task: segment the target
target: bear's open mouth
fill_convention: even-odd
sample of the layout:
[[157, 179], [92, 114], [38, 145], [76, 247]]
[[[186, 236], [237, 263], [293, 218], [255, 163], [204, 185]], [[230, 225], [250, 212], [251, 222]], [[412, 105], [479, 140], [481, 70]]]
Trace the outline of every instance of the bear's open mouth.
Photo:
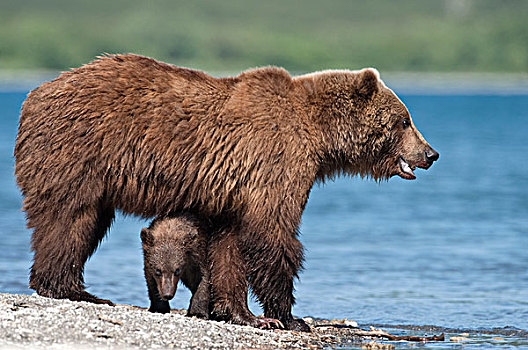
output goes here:
[[416, 177], [414, 173], [413, 174], [414, 167], [410, 166], [404, 158], [400, 156], [398, 160], [399, 167], [400, 171], [398, 175], [402, 178], [409, 180], [413, 180], [417, 178]]

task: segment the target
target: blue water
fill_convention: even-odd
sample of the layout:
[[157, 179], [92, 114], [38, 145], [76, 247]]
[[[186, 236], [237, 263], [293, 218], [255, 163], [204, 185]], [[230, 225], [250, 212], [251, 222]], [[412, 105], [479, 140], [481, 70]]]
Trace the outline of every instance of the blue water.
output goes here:
[[[414, 96], [402, 96], [422, 133], [441, 154], [439, 161], [428, 171], [417, 171], [418, 180], [406, 181], [396, 178], [379, 184], [355, 178], [341, 178], [332, 183], [314, 187], [302, 221], [301, 239], [306, 249], [305, 269], [296, 285], [297, 303], [293, 309], [295, 315], [353, 319], [361, 323], [405, 324], [471, 328], [515, 327], [528, 330], [528, 96]], [[26, 93], [0, 93], [0, 292], [33, 293], [27, 287], [31, 255], [29, 248], [30, 233], [20, 210], [22, 200], [14, 181], [12, 156], [20, 106]], [[147, 222], [119, 215], [107, 238], [87, 265], [85, 276], [89, 291], [115, 302], [147, 306], [148, 300], [143, 276], [139, 232]], [[187, 307], [189, 295], [181, 286], [172, 307]], [[252, 310], [260, 312], [256, 303], [251, 301]]]

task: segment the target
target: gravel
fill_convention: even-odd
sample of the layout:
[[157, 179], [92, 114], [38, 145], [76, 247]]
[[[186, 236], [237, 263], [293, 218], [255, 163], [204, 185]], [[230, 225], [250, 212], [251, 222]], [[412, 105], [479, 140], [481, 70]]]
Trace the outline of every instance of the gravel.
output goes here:
[[[382, 349], [407, 348], [421, 343], [387, 341], [365, 330], [367, 326], [358, 327], [356, 322], [349, 320], [327, 320], [308, 317], [303, 318], [310, 326], [312, 333], [304, 333], [280, 330], [263, 330], [213, 321], [207, 321], [184, 316], [186, 310], [174, 310], [169, 314], [153, 314], [142, 308], [128, 305], [111, 306], [46, 298], [35, 295], [17, 295], [0, 293], [0, 349], [73, 349], [79, 350], [100, 349], [293, 349], [347, 348]], [[432, 326], [386, 325], [371, 325], [370, 329], [377, 332], [376, 327], [386, 328], [400, 335], [426, 335], [446, 333], [446, 341], [484, 344], [489, 346], [511, 344], [525, 346], [527, 331], [509, 327], [489, 330], [452, 329]], [[446, 342], [436, 341], [430, 343], [432, 347], [445, 347]]]
[[181, 311], [176, 311], [170, 314], [155, 314], [137, 307], [125, 305], [111, 306], [46, 298], [35, 295], [17, 295], [0, 293], [0, 349], [68, 349], [74, 346], [79, 350], [88, 349], [154, 349], [158, 348], [193, 349], [266, 349], [289, 348], [324, 348], [342, 346], [358, 340], [346, 337], [342, 339], [334, 334], [329, 334], [314, 327], [311, 334], [279, 330], [261, 330], [250, 327], [233, 325], [222, 322], [208, 321], [183, 316]]

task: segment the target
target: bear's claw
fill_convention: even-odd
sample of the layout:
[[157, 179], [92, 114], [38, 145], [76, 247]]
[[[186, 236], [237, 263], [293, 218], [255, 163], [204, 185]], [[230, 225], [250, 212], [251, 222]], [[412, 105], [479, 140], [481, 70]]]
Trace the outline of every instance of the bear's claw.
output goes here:
[[271, 318], [260, 317], [256, 317], [256, 328], [265, 329], [283, 329], [285, 328], [282, 322], [279, 320]]

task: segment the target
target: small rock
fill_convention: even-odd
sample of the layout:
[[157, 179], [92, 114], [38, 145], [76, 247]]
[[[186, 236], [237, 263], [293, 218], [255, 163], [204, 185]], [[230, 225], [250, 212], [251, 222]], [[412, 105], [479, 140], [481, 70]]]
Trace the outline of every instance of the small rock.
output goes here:
[[362, 345], [361, 346], [362, 349], [373, 350], [392, 350], [395, 348], [393, 344], [381, 343], [373, 341], [372, 341]]
[[450, 341], [453, 342], [460, 342], [473, 341], [475, 340], [466, 337], [458, 336], [453, 336], [455, 337], [450, 337]]
[[358, 323], [356, 321], [345, 319], [344, 324], [351, 327], [358, 328]]
[[314, 322], [313, 318], [311, 317], [306, 317], [302, 318], [305, 323], [309, 324], [313, 324]]

